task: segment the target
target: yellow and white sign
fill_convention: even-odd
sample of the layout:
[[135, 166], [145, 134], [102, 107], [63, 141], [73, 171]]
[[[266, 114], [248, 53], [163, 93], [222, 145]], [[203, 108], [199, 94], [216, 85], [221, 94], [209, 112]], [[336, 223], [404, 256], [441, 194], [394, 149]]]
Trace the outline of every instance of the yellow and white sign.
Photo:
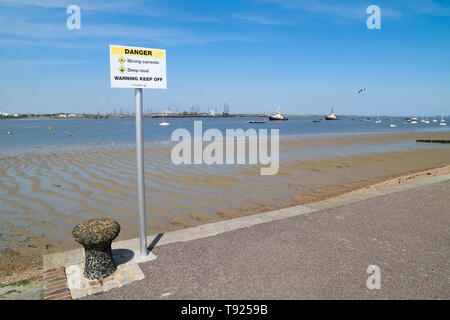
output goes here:
[[166, 53], [164, 49], [158, 49], [110, 45], [110, 66], [111, 88], [142, 88], [163, 89], [167, 89], [166, 68]]

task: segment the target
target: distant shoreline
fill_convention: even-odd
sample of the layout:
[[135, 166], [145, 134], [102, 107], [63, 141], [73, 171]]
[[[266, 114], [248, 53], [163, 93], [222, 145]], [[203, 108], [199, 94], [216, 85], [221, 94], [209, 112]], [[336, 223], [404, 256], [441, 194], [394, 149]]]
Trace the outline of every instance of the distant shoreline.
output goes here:
[[[134, 118], [135, 114], [79, 114], [71, 116], [63, 113], [58, 113], [54, 114], [35, 115], [25, 114], [20, 114], [16, 116], [11, 115], [5, 116], [0, 116], [0, 120], [17, 119], [105, 119]], [[249, 113], [235, 114], [222, 114], [212, 115], [205, 113], [183, 113], [173, 114], [153, 113], [151, 114], [143, 114], [143, 118], [227, 118], [250, 117], [261, 117], [263, 118], [271, 116], [266, 114], [253, 114]], [[283, 114], [288, 117], [312, 117], [325, 118], [327, 114]], [[377, 116], [357, 115], [335, 115], [339, 118], [346, 118], [375, 117]], [[388, 116], [391, 117], [407, 117], [405, 116]]]

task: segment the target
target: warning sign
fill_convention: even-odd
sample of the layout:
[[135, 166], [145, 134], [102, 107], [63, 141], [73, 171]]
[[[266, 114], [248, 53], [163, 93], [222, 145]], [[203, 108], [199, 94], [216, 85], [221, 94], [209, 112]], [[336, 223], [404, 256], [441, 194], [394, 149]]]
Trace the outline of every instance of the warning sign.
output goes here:
[[110, 66], [111, 88], [142, 88], [167, 89], [166, 70], [166, 52], [162, 49], [157, 49], [121, 46], [115, 45], [110, 45]]

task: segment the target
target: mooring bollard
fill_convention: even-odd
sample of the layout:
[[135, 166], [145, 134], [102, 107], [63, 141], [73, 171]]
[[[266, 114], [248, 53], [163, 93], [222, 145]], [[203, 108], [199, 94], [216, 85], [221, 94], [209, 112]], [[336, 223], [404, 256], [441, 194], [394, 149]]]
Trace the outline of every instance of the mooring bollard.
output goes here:
[[75, 240], [83, 246], [85, 250], [85, 265], [84, 276], [88, 279], [99, 279], [107, 277], [116, 271], [116, 266], [113, 260], [111, 246], [112, 241], [117, 237], [120, 231], [120, 226], [117, 221], [107, 218], [99, 218], [85, 221], [75, 226], [72, 233]]

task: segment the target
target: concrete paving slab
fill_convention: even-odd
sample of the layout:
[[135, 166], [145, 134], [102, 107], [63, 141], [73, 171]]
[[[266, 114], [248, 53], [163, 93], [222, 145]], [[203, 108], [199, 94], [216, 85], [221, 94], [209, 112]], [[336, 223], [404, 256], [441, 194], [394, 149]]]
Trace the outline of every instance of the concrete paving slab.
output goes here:
[[84, 248], [75, 249], [57, 253], [49, 254], [43, 256], [43, 270], [45, 271], [49, 270], [63, 266], [67, 266], [80, 263], [80, 262], [84, 261]]
[[305, 205], [306, 207], [317, 210], [321, 210], [340, 206], [351, 203], [368, 199], [376, 197], [383, 195], [375, 190], [363, 189], [346, 194], [335, 197], [321, 201], [316, 202]]
[[298, 205], [300, 206], [296, 206], [282, 209], [274, 211], [262, 213], [256, 215], [259, 220], [264, 222], [268, 222], [275, 221], [288, 218], [299, 215], [310, 213], [316, 211], [316, 210], [303, 205]]
[[[163, 235], [156, 245], [162, 245], [177, 242], [189, 241], [202, 238], [208, 237], [214, 235], [215, 233], [205, 229], [200, 226], [195, 226], [197, 227], [168, 232]], [[149, 238], [153, 239], [158, 235], [154, 235]]]

